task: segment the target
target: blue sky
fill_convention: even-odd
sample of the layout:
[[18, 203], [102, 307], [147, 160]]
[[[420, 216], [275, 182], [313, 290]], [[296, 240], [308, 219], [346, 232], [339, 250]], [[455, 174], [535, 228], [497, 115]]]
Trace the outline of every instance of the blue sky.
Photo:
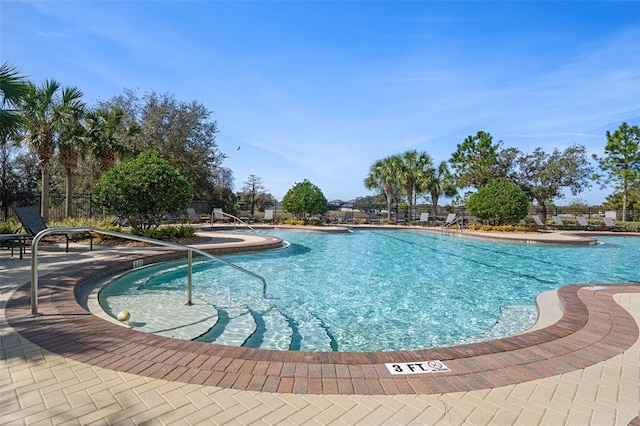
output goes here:
[[[308, 179], [320, 187], [328, 199], [348, 199], [371, 194], [362, 184], [371, 164], [378, 159], [413, 149], [426, 151], [437, 161], [448, 160], [459, 142], [483, 129], [496, 139], [528, 153], [541, 146], [547, 153], [579, 142], [592, 153], [603, 154], [607, 130], [613, 131], [623, 122], [640, 125], [640, 1], [549, 2], [415, 1], [322, 1], [46, 1], [40, 2], [1, 0], [0, 60], [15, 65], [36, 84], [49, 77], [82, 89], [89, 104], [120, 94], [126, 88], [171, 93], [184, 102], [197, 100], [211, 110], [220, 130], [216, 141], [227, 157], [223, 165], [233, 170], [237, 191], [250, 174], [261, 177], [266, 188], [279, 200], [297, 182]], [[611, 190], [594, 187], [577, 197], [591, 203], [600, 203]], [[560, 205], [576, 198], [570, 195]]]

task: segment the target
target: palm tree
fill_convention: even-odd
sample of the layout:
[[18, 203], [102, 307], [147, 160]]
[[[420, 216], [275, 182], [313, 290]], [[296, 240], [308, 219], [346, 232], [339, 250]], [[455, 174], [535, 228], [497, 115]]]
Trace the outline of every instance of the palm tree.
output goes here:
[[399, 156], [395, 155], [376, 161], [370, 168], [369, 173], [364, 182], [366, 189], [379, 189], [383, 191], [386, 197], [387, 205], [387, 212], [388, 216], [387, 220], [391, 221], [391, 204], [393, 200], [394, 191], [398, 186], [398, 178], [400, 165], [402, 162]]
[[17, 108], [20, 102], [25, 95], [27, 90], [26, 81], [23, 77], [19, 75], [19, 70], [5, 62], [0, 68], [0, 90], [2, 97], [0, 112], [0, 142], [4, 144], [9, 136], [16, 134], [22, 124], [22, 120]]
[[441, 195], [445, 195], [451, 197], [457, 194], [457, 189], [454, 176], [450, 172], [446, 161], [442, 161], [437, 168], [432, 166], [430, 168], [427, 172], [423, 174], [420, 183], [420, 187], [421, 191], [430, 194], [432, 206], [431, 215], [435, 220], [437, 216], [438, 201]]
[[87, 112], [85, 120], [85, 136], [88, 150], [93, 157], [98, 161], [100, 171], [104, 172], [112, 167], [119, 156], [129, 153], [129, 151], [125, 145], [127, 141], [136, 137], [142, 130], [136, 123], [126, 126], [125, 118], [125, 111], [118, 107], [104, 107]]
[[399, 171], [399, 178], [403, 184], [407, 197], [408, 211], [410, 220], [412, 220], [414, 216], [413, 211], [413, 196], [419, 181], [425, 177], [433, 167], [431, 157], [425, 152], [419, 152], [415, 150], [405, 152], [400, 158]]
[[46, 80], [39, 88], [32, 83], [27, 83], [26, 93], [20, 103], [20, 109], [23, 116], [26, 133], [25, 141], [39, 158], [42, 176], [41, 199], [41, 215], [46, 222], [49, 217], [49, 189], [50, 185], [49, 164], [57, 149], [60, 138], [65, 132], [65, 127], [76, 110], [82, 106], [80, 99], [82, 92], [76, 88], [72, 87], [61, 88], [60, 83], [54, 80]]
[[59, 127], [58, 152], [58, 159], [65, 172], [66, 197], [65, 202], [65, 216], [69, 218], [72, 214], [73, 172], [77, 165], [80, 157], [84, 148], [83, 144], [84, 138], [83, 139], [84, 130], [81, 120], [84, 113], [85, 104], [80, 99], [82, 95], [81, 91], [74, 87], [67, 87], [62, 90], [62, 102], [58, 111]]
[[49, 164], [55, 152], [56, 147], [55, 132], [55, 110], [58, 103], [57, 97], [61, 84], [54, 80], [45, 80], [41, 87], [37, 87], [32, 83], [28, 83], [27, 92], [21, 103], [21, 111], [23, 115], [27, 134], [25, 140], [38, 157], [42, 175], [41, 190], [41, 214], [46, 223], [49, 216], [49, 187], [50, 183]]

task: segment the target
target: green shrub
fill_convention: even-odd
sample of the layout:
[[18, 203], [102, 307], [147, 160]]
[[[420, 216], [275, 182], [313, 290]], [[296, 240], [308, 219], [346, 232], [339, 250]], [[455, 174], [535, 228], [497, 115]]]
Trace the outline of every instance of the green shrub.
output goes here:
[[304, 220], [313, 215], [321, 215], [328, 211], [327, 201], [320, 188], [313, 184], [309, 180], [305, 179], [302, 183], [296, 183], [285, 195], [282, 200], [283, 211], [294, 214], [297, 219]]
[[16, 223], [11, 221], [6, 221], [8, 222], [1, 222], [0, 225], [0, 234], [13, 234], [19, 227], [20, 229], [20, 225]]
[[527, 215], [528, 209], [528, 200], [527, 196], [518, 185], [503, 179], [498, 179], [491, 182], [470, 196], [467, 206], [470, 214], [477, 217], [486, 224], [497, 225], [515, 224]]
[[170, 212], [185, 210], [189, 207], [193, 199], [193, 191], [188, 181], [172, 166], [156, 152], [149, 149], [132, 159], [118, 164], [103, 174], [95, 186], [93, 191], [97, 205], [104, 207], [109, 214], [119, 214], [126, 218], [135, 230], [140, 231], [157, 227], [160, 223], [163, 216]]
[[169, 241], [174, 239], [193, 238], [195, 235], [195, 228], [188, 226], [161, 226], [153, 229], [137, 230], [132, 229], [131, 232], [133, 235], [137, 235], [152, 239]]

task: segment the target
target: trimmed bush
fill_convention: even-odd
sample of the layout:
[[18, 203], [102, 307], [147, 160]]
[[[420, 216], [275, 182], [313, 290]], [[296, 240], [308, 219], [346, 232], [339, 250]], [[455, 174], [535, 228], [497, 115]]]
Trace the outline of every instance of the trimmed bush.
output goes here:
[[468, 209], [470, 214], [477, 217], [486, 224], [495, 225], [503, 225], [516, 224], [527, 215], [528, 209], [528, 200], [527, 196], [519, 186], [507, 180], [499, 179], [491, 182], [477, 192], [471, 195], [467, 204]]

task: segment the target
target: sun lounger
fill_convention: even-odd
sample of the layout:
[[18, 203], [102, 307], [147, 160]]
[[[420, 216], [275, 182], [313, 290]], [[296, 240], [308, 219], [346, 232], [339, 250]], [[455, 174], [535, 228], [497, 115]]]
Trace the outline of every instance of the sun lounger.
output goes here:
[[272, 209], [266, 209], [265, 212], [262, 222], [273, 222], [274, 218], [274, 210]]
[[458, 222], [458, 218], [456, 214], [454, 213], [450, 213], [445, 220], [445, 221], [442, 226], [443, 228], [447, 228], [450, 227]]
[[376, 212], [370, 212], [369, 215], [368, 221], [370, 224], [373, 223], [379, 223], [380, 221], [380, 217], [378, 213]]
[[[15, 207], [13, 209], [18, 219], [21, 223], [23, 229], [28, 237], [32, 239], [40, 232], [48, 228], [38, 210], [32, 207]], [[93, 237], [91, 233], [84, 231], [77, 232], [54, 233], [49, 235], [54, 236], [64, 236], [66, 241], [66, 252], [69, 252], [69, 238], [78, 235], [84, 235], [90, 239], [90, 249], [93, 249]]]
[[588, 223], [587, 219], [583, 216], [576, 216], [576, 219], [578, 224], [577, 226], [585, 230], [591, 229], [595, 229], [596, 228], [592, 225]]
[[537, 226], [541, 228], [546, 228], [546, 224], [542, 221], [539, 215], [531, 215], [530, 217], [532, 218]]
[[627, 229], [626, 225], [620, 225], [616, 224], [613, 218], [609, 217], [604, 217], [604, 225], [606, 229], [613, 231], [626, 231]]
[[570, 225], [565, 223], [564, 222], [559, 216], [552, 216], [553, 224], [551, 225], [555, 228], [560, 229], [567, 229], [575, 227], [574, 225]]
[[427, 212], [423, 213], [421, 213], [419, 220], [419, 221], [424, 227], [427, 223], [428, 224], [429, 217], [429, 213]]

